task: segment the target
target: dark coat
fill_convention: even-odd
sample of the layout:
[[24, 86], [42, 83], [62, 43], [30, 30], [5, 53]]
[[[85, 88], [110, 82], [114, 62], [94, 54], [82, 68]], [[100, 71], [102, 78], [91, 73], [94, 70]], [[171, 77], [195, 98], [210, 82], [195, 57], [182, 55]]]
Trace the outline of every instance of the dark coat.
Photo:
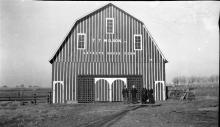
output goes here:
[[147, 92], [146, 88], [143, 88], [141, 92], [141, 96], [142, 102], [146, 102], [146, 95], [147, 97], [146, 90]]
[[124, 98], [127, 97], [128, 97], [128, 89], [127, 88], [123, 88], [122, 93], [122, 94]]
[[131, 91], [132, 98], [136, 98], [137, 90], [136, 88], [132, 88]]
[[153, 94], [153, 89], [150, 89], [149, 92], [149, 103], [154, 104], [155, 102], [155, 100]]

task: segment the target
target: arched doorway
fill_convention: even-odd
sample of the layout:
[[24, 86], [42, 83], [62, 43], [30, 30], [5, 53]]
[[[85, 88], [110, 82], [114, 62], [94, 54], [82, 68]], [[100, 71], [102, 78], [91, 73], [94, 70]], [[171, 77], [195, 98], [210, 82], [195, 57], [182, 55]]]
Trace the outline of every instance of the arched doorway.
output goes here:
[[[96, 78], [95, 79], [95, 101], [123, 101], [122, 94], [121, 92], [122, 90], [124, 84], [127, 88], [127, 78], [120, 78], [114, 77], [116, 78], [112, 77], [113, 78], [105, 77], [107, 78], [103, 77], [98, 77]], [[115, 97], [115, 99], [114, 100], [111, 98]], [[114, 92], [113, 91], [112, 93], [113, 89], [115, 89]], [[111, 95], [114, 94], [116, 95]], [[118, 85], [115, 85], [116, 84]]]
[[54, 81], [53, 84], [53, 103], [64, 103], [64, 85], [63, 81]]
[[123, 101], [122, 90], [125, 85], [125, 82], [119, 79], [118, 79], [114, 81], [111, 86], [112, 88], [112, 101], [116, 101], [115, 102], [119, 101]]
[[98, 79], [100, 80], [96, 81], [95, 86], [95, 101], [109, 101], [109, 83], [104, 79]]
[[155, 81], [155, 86], [154, 90], [155, 100], [158, 101], [165, 100], [166, 99], [165, 95], [167, 95], [165, 93], [166, 89], [165, 91], [165, 86], [164, 81]]

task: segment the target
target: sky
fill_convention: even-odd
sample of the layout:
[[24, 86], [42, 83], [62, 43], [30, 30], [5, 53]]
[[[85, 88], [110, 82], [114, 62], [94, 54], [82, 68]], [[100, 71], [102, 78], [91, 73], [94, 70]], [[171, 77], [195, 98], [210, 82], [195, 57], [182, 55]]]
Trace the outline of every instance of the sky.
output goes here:
[[[10, 1], [4, 0], [0, 2], [0, 86], [6, 85], [10, 87], [23, 84], [26, 86], [35, 85], [47, 87], [51, 86], [51, 82], [52, 67], [49, 61], [58, 48], [73, 25], [74, 21], [88, 13], [109, 3], [106, 1], [88, 2], [60, 1], [56, 2], [52, 1], [28, 1], [24, 0]], [[166, 65], [166, 82], [170, 83], [175, 76], [207, 76], [219, 74], [219, 34], [218, 23], [220, 11], [220, 2], [216, 1], [190, 1], [162, 2], [156, 1], [144, 2], [133, 2], [113, 2], [112, 3], [144, 22], [145, 25], [148, 29], [168, 61]]]

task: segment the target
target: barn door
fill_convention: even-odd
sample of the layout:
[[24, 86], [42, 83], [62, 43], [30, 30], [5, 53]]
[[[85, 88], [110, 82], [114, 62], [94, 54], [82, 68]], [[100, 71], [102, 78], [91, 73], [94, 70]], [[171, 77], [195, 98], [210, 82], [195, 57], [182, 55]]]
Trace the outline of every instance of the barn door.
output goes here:
[[124, 81], [120, 80], [115, 80], [112, 84], [112, 101], [123, 101], [122, 91], [123, 87], [124, 85], [125, 87], [125, 85]]
[[93, 78], [86, 76], [78, 76], [78, 94], [77, 99], [79, 103], [89, 103], [94, 102], [94, 82]]
[[64, 85], [63, 81], [54, 81], [53, 84], [53, 103], [64, 103]]
[[102, 79], [101, 79], [97, 81], [96, 80], [95, 89], [95, 101], [109, 101], [109, 84], [106, 80]]
[[143, 87], [143, 80], [142, 76], [132, 76], [128, 78], [128, 89], [131, 89], [133, 85], [136, 87], [137, 91], [137, 99], [140, 100], [141, 100], [141, 90]]
[[155, 81], [154, 92], [155, 100], [157, 101], [161, 101], [166, 99], [165, 94], [166, 96], [165, 90], [166, 92], [165, 87], [164, 81]]

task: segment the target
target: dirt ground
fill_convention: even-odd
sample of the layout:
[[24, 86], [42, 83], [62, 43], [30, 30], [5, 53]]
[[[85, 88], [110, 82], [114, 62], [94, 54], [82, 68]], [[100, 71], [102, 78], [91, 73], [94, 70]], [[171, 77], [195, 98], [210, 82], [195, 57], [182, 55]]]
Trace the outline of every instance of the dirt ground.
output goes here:
[[0, 127], [13, 127], [17, 126], [34, 127], [36, 126], [41, 127], [47, 126], [52, 127], [70, 127], [83, 126], [83, 125], [101, 118], [105, 116], [111, 115], [118, 112], [119, 111], [126, 108], [128, 106], [121, 104], [123, 103], [98, 103], [96, 104], [67, 104], [55, 105], [43, 104], [33, 105], [19, 106], [15, 104], [11, 104], [6, 106], [1, 106], [0, 111]]
[[211, 98], [213, 99], [202, 100], [198, 100], [190, 102], [181, 102], [168, 100], [167, 102], [161, 104], [161, 106], [155, 107], [146, 107], [140, 108], [134, 111], [129, 112], [129, 113], [113, 125], [116, 127], [135, 127], [133, 126], [140, 127], [209, 127], [218, 127], [218, 102], [217, 98]]
[[[219, 93], [214, 95], [205, 95], [197, 96], [196, 100], [190, 101], [185, 101], [181, 102], [177, 100], [168, 100], [164, 102], [156, 102], [161, 106], [143, 106], [138, 108], [134, 110], [130, 110], [133, 106], [121, 103], [106, 103], [84, 104], [70, 104], [54, 105], [44, 104], [19, 106], [19, 104], [15, 102], [11, 103], [7, 102], [0, 102], [0, 127], [66, 127], [81, 127], [92, 126], [96, 127], [101, 126], [124, 127], [208, 127], [218, 127]], [[114, 122], [110, 120], [114, 118]], [[101, 123], [103, 124], [96, 124]]]

